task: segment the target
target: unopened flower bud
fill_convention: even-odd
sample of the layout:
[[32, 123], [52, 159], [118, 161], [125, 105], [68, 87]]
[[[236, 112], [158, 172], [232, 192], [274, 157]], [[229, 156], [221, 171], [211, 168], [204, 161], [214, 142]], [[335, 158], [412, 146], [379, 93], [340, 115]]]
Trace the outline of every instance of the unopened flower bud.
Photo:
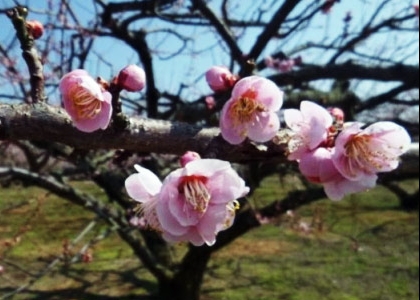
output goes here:
[[139, 67], [136, 65], [128, 65], [119, 72], [117, 82], [120, 88], [132, 92], [138, 92], [142, 90], [145, 86], [146, 82], [146, 75], [143, 69]]
[[214, 97], [210, 96], [206, 97], [205, 100], [206, 106], [208, 110], [213, 110], [216, 106], [216, 101]]
[[331, 107], [327, 109], [331, 116], [334, 118], [335, 122], [342, 123], [343, 123], [345, 116], [344, 111], [342, 109], [335, 107]]
[[26, 21], [26, 26], [28, 31], [32, 36], [34, 39], [38, 39], [42, 36], [44, 31], [44, 27], [42, 23], [36, 20], [28, 20], [30, 21]]
[[233, 87], [235, 84], [238, 78], [234, 75], [232, 74], [228, 68], [221, 66], [214, 66], [206, 72], [206, 79], [208, 84], [213, 91], [217, 92], [221, 92]]
[[201, 159], [200, 155], [198, 153], [191, 151], [187, 151], [180, 159], [180, 163], [182, 167], [184, 167], [190, 162], [196, 160]]

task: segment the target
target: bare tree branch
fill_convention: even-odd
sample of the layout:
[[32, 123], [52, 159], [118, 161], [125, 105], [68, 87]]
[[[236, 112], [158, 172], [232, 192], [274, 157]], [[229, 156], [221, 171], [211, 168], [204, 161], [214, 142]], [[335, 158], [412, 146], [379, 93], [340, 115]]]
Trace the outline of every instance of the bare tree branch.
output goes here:
[[0, 140], [22, 140], [54, 141], [81, 149], [123, 149], [146, 153], [164, 153], [181, 155], [187, 151], [195, 151], [206, 157], [214, 157], [235, 162], [254, 161], [268, 159], [285, 160], [284, 147], [268, 143], [266, 151], [260, 149], [251, 143], [244, 143], [238, 146], [229, 145], [221, 136], [218, 128], [204, 128], [183, 123], [174, 123], [166, 121], [147, 119], [130, 119], [128, 127], [122, 131], [112, 126], [106, 130], [89, 134], [78, 131], [71, 123], [70, 119], [62, 109], [42, 104], [34, 105], [14, 105], [0, 104]]
[[271, 76], [270, 79], [274, 81], [279, 85], [282, 86], [290, 84], [299, 84], [304, 82], [322, 79], [333, 79], [337, 80], [350, 79], [361, 79], [383, 81], [388, 82], [390, 81], [401, 82], [410, 87], [419, 87], [419, 79], [418, 74], [419, 70], [418, 66], [404, 65], [395, 65], [387, 67], [374, 66], [372, 67], [357, 65], [350, 61], [344, 64], [320, 66], [312, 65], [304, 66], [299, 70], [291, 72], [278, 74]]
[[265, 28], [261, 35], [258, 38], [256, 42], [250, 52], [248, 56], [251, 60], [252, 59], [256, 60], [262, 52], [271, 38], [276, 35], [281, 26], [287, 17], [294, 8], [299, 4], [300, 0], [286, 0], [281, 6], [278, 10], [273, 16], [269, 24]]

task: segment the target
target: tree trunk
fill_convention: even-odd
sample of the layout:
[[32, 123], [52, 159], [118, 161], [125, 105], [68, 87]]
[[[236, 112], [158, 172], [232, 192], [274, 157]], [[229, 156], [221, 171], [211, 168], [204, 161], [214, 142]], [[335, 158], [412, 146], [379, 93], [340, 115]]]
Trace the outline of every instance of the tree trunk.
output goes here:
[[201, 288], [205, 271], [212, 252], [210, 247], [204, 246], [202, 247], [191, 247], [189, 251], [180, 265], [179, 269], [171, 279], [159, 282], [159, 300], [199, 300]]

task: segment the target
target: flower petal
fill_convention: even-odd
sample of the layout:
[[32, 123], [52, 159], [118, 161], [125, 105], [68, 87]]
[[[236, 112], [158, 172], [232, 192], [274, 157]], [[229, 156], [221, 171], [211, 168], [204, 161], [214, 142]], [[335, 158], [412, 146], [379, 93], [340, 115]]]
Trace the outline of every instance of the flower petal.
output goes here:
[[145, 202], [150, 200], [150, 198], [155, 196], [161, 191], [162, 184], [158, 177], [153, 173], [149, 170], [138, 165], [134, 165], [138, 173], [130, 175], [125, 181], [125, 185], [128, 195], [135, 200], [141, 202]]
[[256, 142], [262, 143], [267, 142], [273, 139], [276, 135], [279, 130], [280, 126], [280, 122], [278, 117], [276, 113], [270, 113], [264, 112], [258, 114], [256, 121], [248, 126], [248, 135], [250, 139]]

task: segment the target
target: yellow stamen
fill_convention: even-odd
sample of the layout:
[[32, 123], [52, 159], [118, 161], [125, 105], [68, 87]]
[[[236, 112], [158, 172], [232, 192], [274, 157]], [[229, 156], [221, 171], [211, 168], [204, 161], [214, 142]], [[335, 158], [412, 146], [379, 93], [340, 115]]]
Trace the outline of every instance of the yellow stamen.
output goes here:
[[187, 176], [182, 179], [179, 190], [180, 190], [180, 193], [184, 194], [185, 198], [187, 204], [191, 205], [194, 210], [200, 213], [204, 213], [207, 209], [211, 196], [207, 189], [205, 185], [207, 178], [200, 176]]
[[383, 151], [373, 151], [370, 145], [371, 137], [368, 135], [354, 135], [345, 146], [346, 154], [347, 157], [351, 158], [349, 168], [350, 173], [354, 170], [360, 169], [368, 171], [372, 167], [379, 170], [383, 168], [383, 164], [390, 159]]
[[83, 87], [79, 86], [74, 86], [70, 91], [69, 95], [72, 100], [79, 119], [91, 119], [95, 117], [101, 110], [102, 106], [102, 102], [98, 99], [88, 90]]
[[249, 122], [253, 120], [255, 112], [262, 112], [267, 109], [260, 103], [256, 101], [257, 94], [254, 89], [250, 89], [239, 98], [235, 100], [229, 110], [229, 114], [234, 121], [234, 124], [237, 125]]

